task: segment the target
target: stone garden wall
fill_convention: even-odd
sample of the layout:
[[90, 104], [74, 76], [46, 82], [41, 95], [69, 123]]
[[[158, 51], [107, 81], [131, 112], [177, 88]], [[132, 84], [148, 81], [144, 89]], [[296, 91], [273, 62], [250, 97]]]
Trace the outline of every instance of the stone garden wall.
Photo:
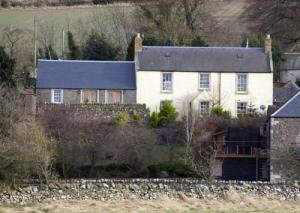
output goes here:
[[51, 182], [47, 185], [43, 185], [27, 184], [19, 187], [14, 191], [0, 191], [0, 203], [13, 203], [24, 204], [34, 202], [38, 202], [46, 200], [83, 200], [90, 199], [103, 201], [108, 200], [141, 199], [147, 200], [158, 199], [164, 195], [172, 199], [182, 199], [182, 197], [192, 198], [220, 199], [225, 199], [235, 193], [242, 197], [245, 196], [252, 196], [257, 197], [261, 196], [268, 198], [282, 200], [295, 200], [300, 199], [300, 186], [296, 183], [289, 185], [282, 183], [273, 184], [268, 182], [255, 182], [233, 181], [218, 181], [210, 183], [196, 179], [101, 179], [97, 180], [75, 180]]
[[147, 109], [145, 105], [139, 104], [73, 104], [69, 105], [61, 104], [39, 104], [37, 108], [37, 114], [48, 113], [54, 113], [58, 111], [62, 111], [67, 114], [71, 116], [76, 120], [84, 120], [86, 119], [91, 120], [98, 119], [111, 120], [115, 118], [122, 112], [128, 113], [131, 118], [136, 117], [133, 115], [137, 115], [142, 120], [146, 120], [149, 118], [150, 114], [149, 110]]

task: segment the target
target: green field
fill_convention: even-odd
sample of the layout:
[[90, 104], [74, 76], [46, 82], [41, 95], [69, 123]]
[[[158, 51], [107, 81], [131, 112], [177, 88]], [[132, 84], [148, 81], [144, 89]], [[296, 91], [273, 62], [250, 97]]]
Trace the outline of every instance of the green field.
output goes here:
[[[47, 21], [55, 24], [60, 25], [74, 24], [79, 20], [86, 21], [91, 20], [94, 15], [101, 15], [105, 16], [112, 8], [116, 9], [120, 6], [94, 7], [90, 7], [82, 8], [78, 7], [72, 8], [49, 8], [45, 9], [41, 8], [31, 9], [9, 9], [11, 10], [3, 9], [0, 10], [0, 28], [6, 27], [8, 26], [22, 28], [32, 28], [33, 26], [34, 17], [41, 22]], [[134, 8], [127, 6], [121, 9], [129, 12]]]

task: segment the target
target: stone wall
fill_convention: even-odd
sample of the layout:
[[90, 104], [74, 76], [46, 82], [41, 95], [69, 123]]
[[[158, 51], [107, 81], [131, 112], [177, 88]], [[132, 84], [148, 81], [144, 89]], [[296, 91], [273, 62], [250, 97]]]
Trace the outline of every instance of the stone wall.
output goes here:
[[[81, 90], [79, 89], [63, 89], [63, 103], [66, 104], [80, 104], [81, 102]], [[51, 89], [37, 89], [37, 102], [45, 104], [46, 103], [51, 103]], [[136, 102], [136, 91], [134, 90], [123, 90], [123, 103], [126, 104], [135, 104]], [[105, 104], [105, 90], [99, 90], [98, 95], [99, 93], [99, 103]]]
[[16, 191], [0, 191], [0, 204], [14, 203], [23, 204], [48, 200], [85, 200], [90, 199], [103, 201], [108, 200], [141, 199], [147, 200], [156, 199], [167, 196], [172, 199], [178, 199], [184, 195], [190, 198], [211, 199], [225, 199], [233, 193], [238, 193], [241, 197], [249, 196], [269, 198], [281, 200], [291, 200], [300, 199], [300, 188], [298, 183], [287, 185], [282, 183], [278, 184], [273, 184], [266, 182], [222, 181], [218, 181], [210, 183], [196, 179], [100, 179], [98, 180], [75, 180], [51, 182], [47, 185], [27, 184], [17, 187]]
[[81, 120], [95, 120], [100, 119], [109, 121], [115, 118], [122, 112], [127, 112], [132, 119], [135, 114], [139, 115], [140, 119], [143, 121], [147, 121], [150, 115], [148, 110], [145, 105], [137, 104], [73, 104], [69, 105], [61, 104], [39, 104], [37, 110], [39, 115], [41, 115], [45, 112], [54, 113], [58, 110], [63, 111], [68, 115], [72, 116], [74, 120], [80, 121]]
[[288, 147], [289, 145], [296, 146], [296, 145], [300, 146], [300, 118], [272, 118], [271, 121], [271, 129], [270, 133], [271, 141], [270, 140], [271, 148], [271, 154], [270, 158], [271, 162], [271, 172], [270, 177], [272, 182], [280, 181], [285, 179], [284, 175], [280, 171], [279, 165], [277, 165], [276, 160], [276, 153], [275, 151], [278, 147], [287, 145]]

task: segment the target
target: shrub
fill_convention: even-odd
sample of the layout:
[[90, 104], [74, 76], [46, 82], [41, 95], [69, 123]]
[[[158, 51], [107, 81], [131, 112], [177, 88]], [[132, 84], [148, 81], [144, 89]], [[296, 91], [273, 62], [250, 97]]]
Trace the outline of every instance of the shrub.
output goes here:
[[140, 114], [136, 112], [134, 112], [133, 115], [133, 120], [137, 122], [140, 122], [141, 120], [142, 119]]
[[160, 121], [159, 114], [160, 113], [154, 112], [151, 114], [150, 121], [150, 123], [153, 128], [157, 128], [159, 124]]
[[29, 120], [18, 123], [15, 127], [11, 135], [6, 142], [2, 143], [0, 155], [2, 160], [0, 168], [5, 175], [7, 180], [13, 180], [13, 184], [16, 178], [28, 178], [38, 176], [40, 180], [44, 179], [46, 183], [52, 172], [52, 166], [54, 161], [54, 157], [56, 148], [55, 143], [46, 137], [38, 123], [33, 120]]
[[163, 101], [160, 108], [159, 117], [159, 125], [166, 125], [170, 123], [175, 121], [178, 116], [178, 112], [177, 114], [175, 107], [173, 106], [171, 101]]
[[212, 113], [217, 116], [226, 118], [230, 118], [231, 116], [230, 111], [225, 110], [220, 106], [216, 106], [212, 108]]
[[129, 114], [126, 112], [122, 112], [116, 117], [115, 122], [115, 124], [119, 126], [123, 126], [127, 124], [129, 121]]

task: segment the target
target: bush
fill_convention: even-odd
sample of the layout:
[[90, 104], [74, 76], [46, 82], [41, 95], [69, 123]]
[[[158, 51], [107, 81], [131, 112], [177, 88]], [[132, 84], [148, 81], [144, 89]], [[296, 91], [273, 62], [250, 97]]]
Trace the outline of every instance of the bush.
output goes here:
[[134, 112], [133, 115], [133, 120], [137, 122], [140, 122], [141, 120], [142, 119], [140, 114], [136, 112]]
[[122, 112], [116, 117], [115, 122], [115, 124], [118, 126], [122, 126], [126, 125], [129, 121], [129, 114], [126, 112]]
[[191, 177], [199, 177], [195, 171], [194, 171], [186, 165], [182, 163], [178, 162], [176, 163], [164, 164], [162, 163], [148, 166], [148, 169], [151, 177], [160, 177], [162, 172], [167, 172], [170, 178], [171, 177], [186, 177], [184, 178]]
[[160, 108], [159, 117], [159, 125], [166, 125], [171, 123], [175, 121], [178, 116], [178, 112], [177, 114], [175, 107], [173, 106], [171, 101], [163, 101]]
[[230, 111], [225, 110], [220, 106], [216, 106], [212, 108], [212, 113], [217, 116], [225, 118], [230, 118], [231, 116], [231, 115]]
[[153, 128], [157, 128], [159, 124], [160, 120], [159, 115], [160, 114], [156, 112], [152, 112], [150, 119], [150, 123]]
[[11, 180], [13, 181], [18, 178], [26, 178], [39, 177], [40, 180], [44, 179], [46, 182], [52, 173], [52, 165], [53, 165], [56, 148], [55, 143], [46, 137], [38, 123], [33, 120], [29, 120], [18, 123], [15, 127], [11, 135], [6, 142], [2, 143], [0, 154], [1, 160], [2, 158], [0, 169], [4, 172], [1, 174], [5, 174], [7, 180]]

